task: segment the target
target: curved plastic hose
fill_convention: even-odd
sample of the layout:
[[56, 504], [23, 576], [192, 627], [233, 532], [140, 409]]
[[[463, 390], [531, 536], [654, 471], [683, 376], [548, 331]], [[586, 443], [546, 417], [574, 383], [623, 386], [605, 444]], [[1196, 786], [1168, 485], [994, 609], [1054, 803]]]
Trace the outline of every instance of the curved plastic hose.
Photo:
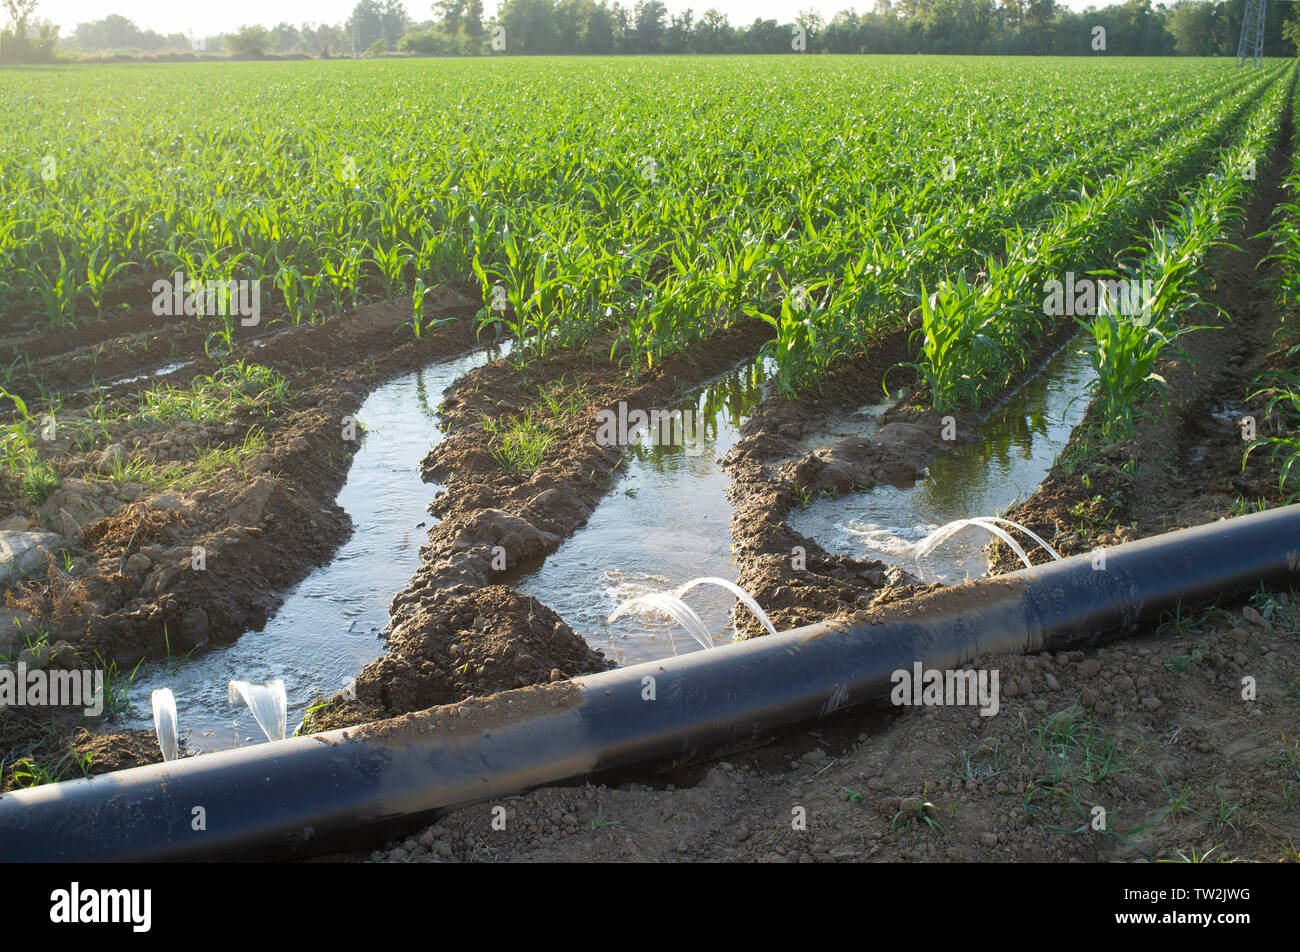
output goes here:
[[228, 685], [228, 700], [232, 706], [242, 699], [252, 712], [255, 720], [269, 741], [283, 740], [286, 736], [287, 718], [287, 696], [283, 681], [279, 678], [260, 684], [239, 680], [231, 680]]
[[164, 762], [178, 759], [178, 718], [175, 698], [171, 688], [154, 689], [151, 694], [151, 704], [155, 729]]
[[1032, 539], [1048, 553], [1054, 561], [1059, 561], [1062, 557], [1039, 536], [1027, 528], [1013, 521], [1000, 517], [994, 516], [957, 520], [940, 527], [918, 543], [916, 549], [916, 557], [920, 558], [928, 554], [967, 525], [984, 529], [1008, 544], [1026, 567], [1031, 567], [1032, 563], [1023, 549], [1011, 536], [995, 524], [1000, 523], [1019, 530]]
[[642, 606], [656, 610], [668, 615], [675, 620], [698, 642], [707, 649], [715, 646], [704, 622], [691, 608], [675, 596], [665, 593], [651, 593], [622, 602], [607, 619], [606, 624], [611, 624], [619, 617], [638, 607]]
[[730, 592], [749, 609], [770, 634], [776, 634], [776, 630], [769, 618], [750, 594], [740, 586], [728, 580], [716, 577], [701, 577], [690, 581], [675, 590], [674, 594], [680, 598], [692, 589], [701, 585], [708, 584], [720, 587]]

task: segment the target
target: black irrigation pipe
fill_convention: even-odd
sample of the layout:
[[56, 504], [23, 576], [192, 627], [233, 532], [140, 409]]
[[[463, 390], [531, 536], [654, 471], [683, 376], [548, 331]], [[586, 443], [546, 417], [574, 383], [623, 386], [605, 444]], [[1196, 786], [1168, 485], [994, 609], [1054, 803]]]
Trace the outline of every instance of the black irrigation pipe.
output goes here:
[[419, 828], [453, 807], [565, 781], [613, 779], [760, 744], [792, 726], [858, 707], [888, 703], [896, 669], [955, 669], [989, 655], [1076, 648], [1132, 632], [1192, 606], [1246, 596], [1260, 587], [1300, 582], [1300, 506], [1290, 506], [1134, 542], [951, 589], [919, 611], [900, 606], [886, 617], [822, 623], [746, 642], [461, 704], [462, 718], [444, 708], [360, 728], [285, 740], [0, 795], [0, 861], [288, 858], [364, 846]]

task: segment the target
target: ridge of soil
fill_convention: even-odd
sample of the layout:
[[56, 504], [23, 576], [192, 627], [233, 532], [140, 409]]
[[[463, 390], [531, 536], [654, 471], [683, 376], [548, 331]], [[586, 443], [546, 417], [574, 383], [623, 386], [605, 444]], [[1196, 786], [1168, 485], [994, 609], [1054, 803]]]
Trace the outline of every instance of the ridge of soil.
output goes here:
[[[385, 657], [365, 666], [352, 691], [338, 693], [310, 715], [311, 731], [344, 726], [476, 695], [604, 670], [612, 665], [546, 606], [494, 580], [527, 561], [552, 551], [590, 517], [624, 460], [623, 447], [597, 443], [597, 413], [625, 401], [629, 410], [668, 406], [676, 397], [754, 356], [766, 335], [765, 325], [749, 321], [714, 335], [687, 353], [672, 356], [633, 383], [607, 360], [612, 340], [600, 337], [577, 350], [530, 363], [521, 372], [502, 360], [470, 371], [447, 391], [441, 411], [448, 436], [424, 459], [424, 479], [445, 484], [430, 510], [442, 518], [430, 531], [416, 575], [391, 604], [391, 635]], [[551, 430], [550, 446], [536, 468], [527, 473], [507, 468], [495, 454], [494, 438], [483, 422], [542, 416]], [[537, 405], [539, 389], [562, 382], [584, 398], [582, 407], [563, 417]]]

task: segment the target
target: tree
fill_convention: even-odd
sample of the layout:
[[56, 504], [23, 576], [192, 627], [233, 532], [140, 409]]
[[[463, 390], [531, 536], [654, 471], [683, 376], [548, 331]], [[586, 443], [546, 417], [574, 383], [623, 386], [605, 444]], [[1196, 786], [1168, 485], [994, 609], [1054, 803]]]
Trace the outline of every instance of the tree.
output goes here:
[[459, 45], [456, 38], [448, 36], [438, 28], [406, 33], [399, 42], [398, 49], [404, 52], [411, 52], [424, 55], [435, 55], [444, 56], [453, 55], [459, 52]]
[[318, 28], [309, 23], [304, 23], [299, 29], [300, 42], [304, 52], [319, 56], [328, 54], [333, 40], [333, 28], [322, 25]]
[[272, 40], [272, 35], [266, 28], [259, 25], [242, 25], [235, 34], [227, 36], [227, 43], [235, 54], [250, 57], [259, 57], [264, 56]]
[[394, 49], [402, 36], [407, 30], [411, 22], [401, 0], [386, 0], [379, 8], [379, 38], [385, 42], [386, 48], [390, 50]]
[[1282, 30], [1282, 35], [1284, 39], [1295, 47], [1296, 55], [1300, 57], [1300, 6], [1293, 5], [1290, 15], [1283, 25]]
[[375, 0], [361, 0], [355, 6], [346, 26], [351, 42], [346, 48], [351, 52], [353, 50], [360, 51], [370, 46], [382, 36], [382, 9]]
[[476, 40], [483, 35], [483, 5], [482, 0], [469, 0], [466, 7], [462, 24], [464, 35], [469, 38]]
[[58, 38], [58, 26], [46, 20], [33, 20], [37, 0], [2, 0], [13, 27], [0, 34], [0, 57], [7, 61], [28, 62], [48, 62], [54, 59], [54, 48]]
[[628, 10], [616, 0], [610, 9], [610, 14], [613, 26], [614, 50], [618, 52], [626, 52], [631, 50], [631, 28]]
[[553, 53], [559, 51], [561, 40], [557, 11], [551, 0], [505, 0], [499, 10], [497, 21], [505, 30], [506, 53]]
[[594, 3], [588, 1], [586, 8], [586, 19], [582, 28], [581, 43], [583, 52], [608, 54], [614, 51], [616, 42], [615, 23], [612, 13], [604, 2]]
[[645, 0], [636, 4], [634, 16], [635, 22], [635, 42], [637, 50], [644, 53], [659, 52], [665, 30], [665, 21], [668, 15], [665, 4], [659, 0]]
[[749, 53], [784, 53], [791, 50], [790, 42], [793, 34], [793, 25], [783, 25], [772, 19], [756, 18], [748, 27], [744, 28], [741, 42], [743, 51]]
[[296, 51], [299, 47], [302, 40], [298, 30], [291, 23], [281, 22], [271, 31], [275, 53], [288, 53]]
[[1184, 55], [1203, 56], [1213, 55], [1217, 50], [1217, 37], [1215, 33], [1216, 12], [1212, 3], [1207, 0], [1184, 0], [1175, 5], [1169, 12], [1166, 29], [1174, 38], [1176, 51]]
[[4, 6], [13, 26], [13, 34], [19, 40], [26, 40], [30, 19], [36, 8], [37, 0], [3, 0]]
[[806, 31], [810, 39], [819, 35], [823, 32], [825, 25], [823, 18], [814, 10], [805, 10], [796, 17], [795, 22]]
[[436, 18], [440, 20], [443, 31], [449, 36], [455, 36], [459, 33], [462, 19], [465, 9], [464, 0], [439, 0], [433, 4], [433, 10]]
[[[1095, 26], [1105, 28], [1109, 53], [1117, 55], [1233, 55], [1246, 0], [1105, 0], [1076, 13], [1064, 0], [862, 0], [870, 13], [844, 9], [826, 20], [813, 9], [800, 13], [793, 23], [761, 18], [740, 29], [714, 8], [696, 18], [684, 0], [676, 0], [671, 15], [666, 0], [502, 0], [490, 25], [504, 27], [507, 53], [789, 53], [792, 31], [802, 26], [812, 49], [841, 53], [1018, 53], [1096, 55], [1090, 45]], [[344, 25], [279, 23], [273, 30], [246, 26], [236, 33], [210, 40], [246, 57], [300, 51], [321, 56], [382, 48], [441, 55], [487, 52], [484, 0], [424, 0], [434, 17], [413, 25], [401, 0], [357, 0]], [[83, 50], [151, 53], [190, 47], [186, 39], [141, 29], [124, 17], [112, 14], [101, 20], [78, 24], [69, 43]], [[2, 55], [7, 62], [52, 57], [58, 28], [34, 17], [39, 0], [0, 0], [12, 26], [4, 33]], [[1266, 21], [1265, 56], [1300, 52], [1300, 5], [1292, 5], [1288, 17], [1275, 16]]]
[[671, 16], [663, 44], [664, 51], [672, 53], [683, 53], [689, 50], [689, 42], [693, 27], [693, 11], [688, 7], [683, 13]]
[[147, 51], [155, 48], [151, 40], [157, 35], [142, 30], [126, 17], [113, 13], [101, 20], [79, 23], [74, 30], [70, 41], [81, 50], [91, 51], [124, 50], [136, 50]]
[[711, 53], [723, 53], [729, 48], [732, 31], [726, 15], [711, 7], [702, 14], [693, 32], [692, 39], [692, 48], [694, 52]]

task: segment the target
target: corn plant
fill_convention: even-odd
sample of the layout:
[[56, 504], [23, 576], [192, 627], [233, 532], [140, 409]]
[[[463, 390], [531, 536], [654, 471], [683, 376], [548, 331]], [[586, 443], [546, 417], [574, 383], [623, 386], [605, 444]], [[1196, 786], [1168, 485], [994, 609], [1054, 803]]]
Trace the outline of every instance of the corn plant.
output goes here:
[[0, 387], [0, 397], [10, 400], [14, 407], [14, 419], [0, 427], [0, 459], [4, 460], [6, 471], [17, 479], [19, 494], [38, 504], [43, 503], [50, 493], [59, 486], [60, 481], [53, 467], [40, 459], [36, 446], [36, 438], [33, 434], [40, 424], [30, 413], [27, 404], [18, 396]]
[[[1272, 426], [1272, 430], [1251, 443], [1243, 453], [1243, 471], [1252, 453], [1258, 449], [1265, 449], [1277, 467], [1279, 491], [1285, 492], [1294, 465], [1300, 458], [1300, 375], [1290, 370], [1270, 370], [1262, 374], [1260, 380], [1261, 386], [1250, 395], [1250, 401], [1266, 399], [1264, 417]], [[1286, 352], [1284, 360], [1290, 364], [1300, 352], [1300, 345], [1295, 345]]]
[[[1171, 191], [1197, 173], [1212, 147], [1230, 137], [1251, 105], [1281, 93], [1288, 64], [1238, 72], [1211, 60], [1133, 60], [1099, 71], [1086, 62], [954, 57], [942, 71], [908, 56], [734, 61], [627, 59], [616, 72], [597, 61], [564, 64], [565, 82], [554, 83], [555, 61], [359, 63], [338, 83], [342, 63], [255, 64], [234, 73], [215, 64], [193, 64], [182, 78], [160, 65], [111, 74], [119, 96], [101, 95], [108, 66], [55, 74], [13, 74], [0, 92], [0, 140], [13, 145], [0, 154], [0, 313], [58, 328], [97, 316], [108, 299], [134, 300], [140, 278], [205, 277], [236, 258], [245, 276], [265, 279], [294, 322], [319, 320], [368, 300], [406, 300], [417, 278], [427, 287], [478, 282], [485, 299], [479, 323], [514, 335], [521, 360], [605, 335], [618, 338], [633, 376], [739, 321], [763, 320], [782, 341], [768, 348], [784, 389], [807, 385], [938, 293], [930, 312], [958, 325], [955, 338], [935, 326], [929, 360], [946, 353], [967, 370], [916, 368], [943, 406], [978, 400], [1006, 379], [1043, 326], [1024, 294], [1046, 267], [1125, 247]], [[89, 174], [63, 175], [52, 187], [33, 172], [31, 156], [72, 154]], [[810, 310], [784, 312], [786, 296], [795, 287], [820, 288]], [[792, 102], [819, 102], [818, 122], [786, 121]], [[226, 346], [229, 324], [210, 328], [211, 346]]]
[[115, 263], [110, 256], [101, 262], [97, 260], [101, 252], [101, 248], [92, 248], [86, 270], [87, 278], [85, 285], [86, 294], [96, 316], [102, 316], [105, 293], [117, 274], [128, 268], [135, 266], [135, 262], [123, 261]]
[[[1153, 153], [1144, 154], [1082, 194], [1080, 201], [1061, 209], [1047, 226], [1028, 233], [1018, 228], [1008, 234], [1005, 255], [988, 261], [988, 282], [973, 292], [964, 274], [942, 280], [922, 313], [924, 344], [916, 370], [929, 389], [931, 402], [938, 408], [977, 406], [984, 392], [1000, 389], [1023, 364], [1033, 345], [1051, 325], [1051, 319], [1034, 299], [1047, 280], [1066, 273], [1073, 261], [1124, 256], [1127, 237], [1145, 216], [1157, 209], [1161, 195], [1180, 185], [1188, 173], [1204, 167], [1222, 133], [1235, 127], [1246, 110], [1243, 103], [1225, 102], [1200, 124], [1169, 140]], [[1193, 211], [1181, 227], [1196, 233], [1198, 241], [1165, 247], [1167, 258], [1160, 263], [1158, 296], [1181, 293], [1188, 268], [1211, 246], [1199, 240], [1224, 214], [1239, 193], [1240, 176], [1223, 176], [1210, 210]], [[1278, 125], [1282, 88], [1275, 85], [1264, 100], [1250, 110], [1239, 136], [1244, 148], [1258, 148]], [[1095, 330], [1107, 340], [1134, 345], [1134, 337], [1101, 325]], [[1173, 256], [1181, 249], [1185, 254], [1182, 260]]]
[[[1237, 146], [1224, 151], [1215, 170], [1173, 209], [1167, 225], [1155, 228], [1148, 242], [1146, 256], [1132, 270], [1103, 272], [1123, 279], [1129, 288], [1150, 286], [1152, 292], [1143, 300], [1140, 314], [1110, 294], [1103, 293], [1095, 320], [1080, 322], [1090, 329], [1095, 343], [1091, 358], [1097, 373], [1096, 389], [1102, 437], [1128, 437], [1149, 392], [1164, 393], [1168, 384], [1155, 368], [1171, 352], [1186, 358], [1186, 353], [1174, 343], [1181, 335], [1212, 328], [1186, 323], [1187, 315], [1206, 304], [1198, 292], [1202, 263], [1213, 248], [1229, 246], [1223, 234], [1241, 215], [1239, 201], [1247, 189], [1247, 180], [1238, 172], [1251, 160], [1265, 158], [1276, 130], [1275, 113], [1256, 112]], [[1265, 107], [1276, 110], [1278, 103], [1267, 100]]]

